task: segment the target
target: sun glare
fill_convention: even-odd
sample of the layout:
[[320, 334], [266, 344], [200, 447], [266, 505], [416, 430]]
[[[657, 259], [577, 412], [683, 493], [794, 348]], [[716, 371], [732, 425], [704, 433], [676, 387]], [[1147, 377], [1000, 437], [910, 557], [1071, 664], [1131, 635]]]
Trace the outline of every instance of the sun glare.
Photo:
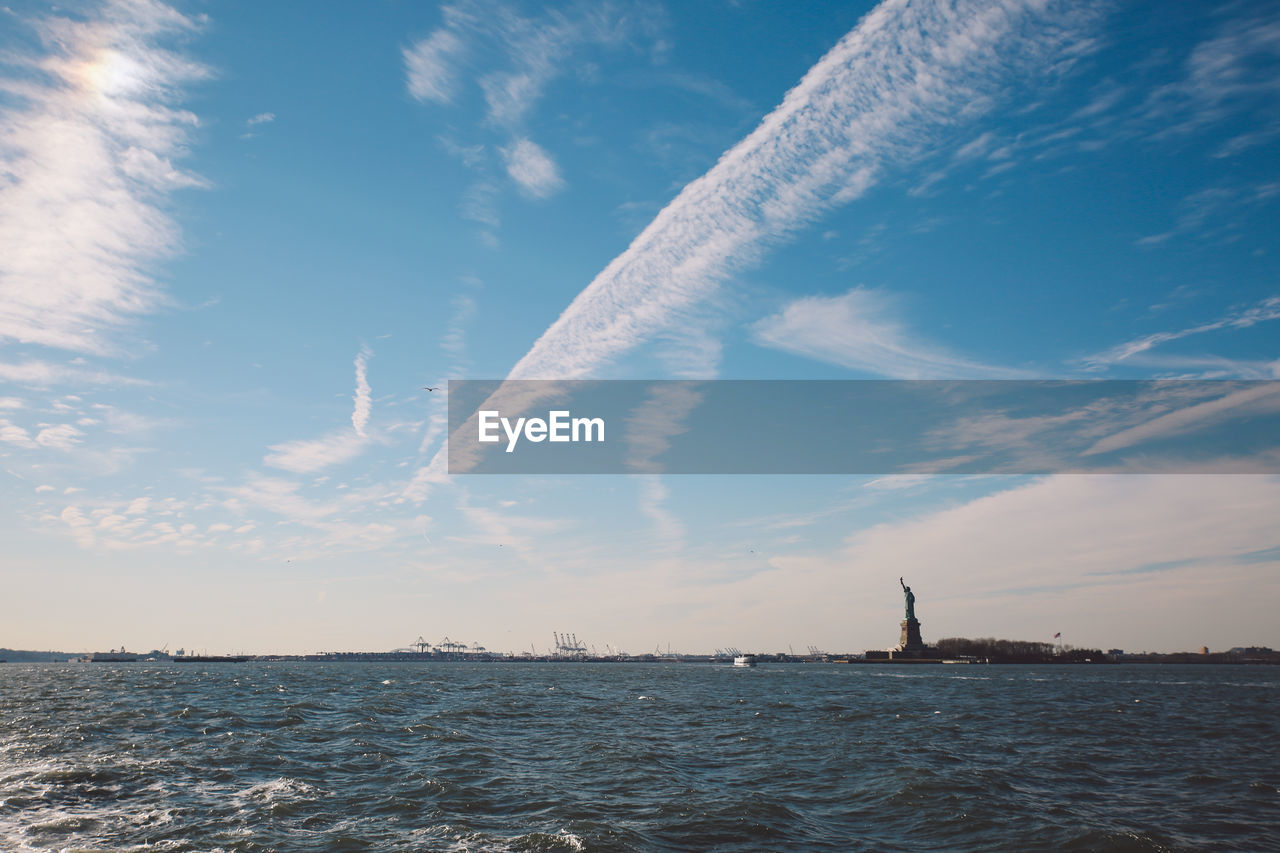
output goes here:
[[142, 87], [144, 74], [141, 66], [136, 60], [115, 49], [103, 49], [96, 52], [93, 58], [81, 65], [79, 77], [85, 89], [107, 97], [123, 95]]

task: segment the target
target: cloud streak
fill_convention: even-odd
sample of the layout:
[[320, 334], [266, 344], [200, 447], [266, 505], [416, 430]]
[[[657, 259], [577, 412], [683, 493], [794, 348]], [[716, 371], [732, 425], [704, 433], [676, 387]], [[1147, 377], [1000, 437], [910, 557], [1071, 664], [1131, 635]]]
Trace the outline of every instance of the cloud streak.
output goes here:
[[263, 461], [266, 465], [300, 474], [316, 472], [330, 466], [349, 461], [363, 452], [371, 441], [366, 431], [372, 408], [371, 387], [367, 379], [367, 361], [374, 353], [365, 345], [357, 355], [354, 362], [356, 387], [354, 395], [350, 429], [339, 429], [319, 438], [296, 440], [273, 445]]
[[892, 316], [887, 295], [858, 287], [843, 295], [833, 297], [811, 296], [793, 301], [778, 314], [761, 321], [754, 328], [756, 341], [763, 345], [871, 374], [896, 378], [1011, 378], [1020, 374], [1016, 371], [977, 363], [953, 354], [912, 334]]
[[540, 146], [530, 140], [521, 138], [503, 151], [508, 175], [528, 194], [536, 198], [546, 198], [563, 188], [564, 182], [554, 161]]
[[465, 52], [465, 44], [456, 33], [448, 29], [441, 29], [434, 32], [430, 36], [403, 50], [402, 55], [405, 63], [406, 85], [411, 95], [421, 101], [433, 101], [439, 103], [447, 103], [453, 98], [456, 74], [453, 65], [458, 56]]
[[569, 378], [587, 376], [682, 317], [732, 273], [758, 262], [767, 247], [809, 224], [831, 208], [857, 198], [887, 172], [908, 162], [937, 142], [938, 132], [967, 118], [1013, 77], [1055, 59], [1083, 21], [1079, 8], [1060, 3], [972, 2], [913, 4], [891, 0], [873, 10], [821, 60], [749, 136], [725, 154], [707, 174], [687, 185], [628, 248], [598, 275], [513, 368], [512, 378]]
[[486, 101], [488, 121], [496, 125], [509, 128], [518, 127], [552, 81], [570, 68], [569, 57], [584, 45], [615, 45], [623, 43], [633, 28], [647, 29], [651, 25], [640, 16], [625, 13], [609, 4], [579, 4], [526, 17], [514, 7], [496, 3], [467, 0], [442, 8], [443, 24], [425, 38], [403, 50], [407, 89], [417, 100], [450, 103], [457, 95], [459, 79], [464, 76], [463, 60], [472, 53], [493, 54], [507, 65], [476, 79]]
[[1163, 344], [1190, 336], [1222, 330], [1249, 328], [1260, 323], [1280, 319], [1280, 296], [1273, 296], [1213, 321], [1177, 330], [1150, 334], [1116, 346], [1104, 352], [1085, 358], [1084, 362], [1091, 369], [1099, 370], [1130, 359]]
[[142, 386], [151, 385], [148, 381], [84, 367], [77, 363], [67, 365], [41, 360], [27, 360], [14, 363], [0, 362], [0, 380], [36, 387], [47, 387], [55, 385], [78, 384], [117, 386]]
[[[609, 3], [576, 3], [527, 15], [512, 5], [484, 0], [463, 0], [441, 8], [442, 24], [428, 35], [402, 50], [408, 94], [423, 103], [452, 104], [465, 92], [464, 81], [474, 80], [485, 102], [483, 131], [502, 140], [493, 145], [445, 145], [445, 149], [482, 175], [463, 201], [463, 215], [494, 229], [499, 225], [493, 197], [499, 192], [492, 179], [491, 150], [501, 157], [501, 166], [522, 194], [535, 199], [546, 198], [565, 187], [559, 168], [546, 150], [528, 138], [527, 119], [542, 99], [550, 83], [574, 67], [580, 54], [591, 47], [623, 47], [634, 34], [651, 32], [655, 26], [654, 15], [643, 9], [620, 9]], [[497, 244], [492, 229], [481, 232], [486, 243]], [[494, 69], [476, 76], [471, 67]]]
[[112, 333], [165, 302], [164, 290], [149, 276], [154, 265], [180, 249], [179, 228], [163, 208], [173, 191], [203, 183], [173, 163], [183, 154], [197, 116], [178, 107], [184, 85], [208, 77], [206, 68], [159, 44], [194, 31], [199, 22], [151, 0], [109, 2], [85, 21], [54, 17], [28, 22], [50, 50], [43, 58], [20, 58], [0, 85], [15, 105], [0, 115], [0, 317], [0, 339], [87, 353], [113, 353]]
[[[1250, 414], [1265, 414], [1280, 409], [1280, 387], [1270, 382], [1230, 393], [1216, 399], [1174, 410], [1144, 423], [1105, 437], [1083, 452], [1085, 456], [1129, 447], [1151, 439], [1180, 434], [1231, 418], [1237, 418]], [[1242, 408], [1249, 412], [1241, 413]]]
[[367, 379], [367, 360], [373, 354], [366, 345], [356, 357], [354, 364], [355, 371], [356, 389], [353, 398], [354, 405], [351, 420], [354, 431], [361, 438], [366, 438], [366, 427], [370, 417], [372, 405], [371, 394], [371, 387]]
[[359, 455], [365, 447], [365, 440], [351, 430], [343, 429], [315, 439], [304, 439], [280, 443], [270, 447], [270, 453], [262, 460], [266, 465], [301, 474], [315, 472], [334, 465], [349, 461]]

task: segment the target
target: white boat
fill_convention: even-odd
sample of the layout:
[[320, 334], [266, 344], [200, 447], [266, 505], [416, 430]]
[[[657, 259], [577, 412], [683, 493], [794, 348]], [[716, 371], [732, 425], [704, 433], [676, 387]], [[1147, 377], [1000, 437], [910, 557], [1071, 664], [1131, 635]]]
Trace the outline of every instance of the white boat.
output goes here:
[[755, 656], [747, 654], [748, 655], [739, 655], [734, 658], [733, 666], [737, 667], [751, 667], [755, 666], [757, 661]]

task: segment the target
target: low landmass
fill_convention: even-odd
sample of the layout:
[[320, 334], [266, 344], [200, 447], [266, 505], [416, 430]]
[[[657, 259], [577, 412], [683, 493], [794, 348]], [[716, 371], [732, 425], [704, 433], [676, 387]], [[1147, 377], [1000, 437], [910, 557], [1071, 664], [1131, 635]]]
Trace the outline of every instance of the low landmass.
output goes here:
[[89, 653], [79, 652], [74, 652], [19, 650], [4, 648], [0, 648], [0, 661], [13, 662], [64, 662], [74, 657], [82, 657]]
[[[935, 643], [941, 661], [953, 663], [1022, 664], [1111, 664], [1115, 663], [1186, 664], [1280, 664], [1280, 652], [1261, 646], [1236, 647], [1219, 653], [1211, 651], [1159, 653], [1077, 648], [1050, 643], [990, 638], [946, 638]], [[124, 660], [190, 662], [296, 661], [305, 662], [402, 662], [423, 661], [524, 662], [580, 661], [585, 662], [647, 662], [730, 663], [735, 655], [722, 652], [714, 654], [650, 653], [641, 655], [569, 653], [536, 654], [423, 648], [418, 650], [403, 649], [387, 652], [324, 652], [302, 655], [172, 655], [160, 650], [142, 653], [99, 653], [100, 660], [111, 661], [113, 655], [125, 655]], [[814, 649], [809, 654], [761, 653], [753, 655], [760, 662], [797, 663], [885, 663], [860, 654], [825, 653]], [[65, 662], [91, 659], [94, 653], [0, 649], [0, 662]]]

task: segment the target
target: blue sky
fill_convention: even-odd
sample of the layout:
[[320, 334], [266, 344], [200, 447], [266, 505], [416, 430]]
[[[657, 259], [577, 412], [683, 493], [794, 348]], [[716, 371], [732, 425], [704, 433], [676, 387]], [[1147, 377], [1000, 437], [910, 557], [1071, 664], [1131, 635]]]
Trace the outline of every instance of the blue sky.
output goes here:
[[420, 389], [453, 378], [1280, 378], [1280, 292], [1274, 256], [1280, 199], [1280, 5], [1018, 2], [775, 4], [165, 4], [136, 1], [58, 6], [17, 2], [0, 11], [0, 437], [5, 645], [30, 648], [175, 647], [260, 651], [387, 648], [446, 636], [502, 650], [548, 647], [552, 630], [573, 632], [600, 648], [880, 648], [896, 642], [901, 574], [914, 586], [926, 638], [989, 635], [1143, 649], [1276, 645], [1279, 479], [1265, 476], [911, 477], [449, 477], [443, 467], [444, 397]]

